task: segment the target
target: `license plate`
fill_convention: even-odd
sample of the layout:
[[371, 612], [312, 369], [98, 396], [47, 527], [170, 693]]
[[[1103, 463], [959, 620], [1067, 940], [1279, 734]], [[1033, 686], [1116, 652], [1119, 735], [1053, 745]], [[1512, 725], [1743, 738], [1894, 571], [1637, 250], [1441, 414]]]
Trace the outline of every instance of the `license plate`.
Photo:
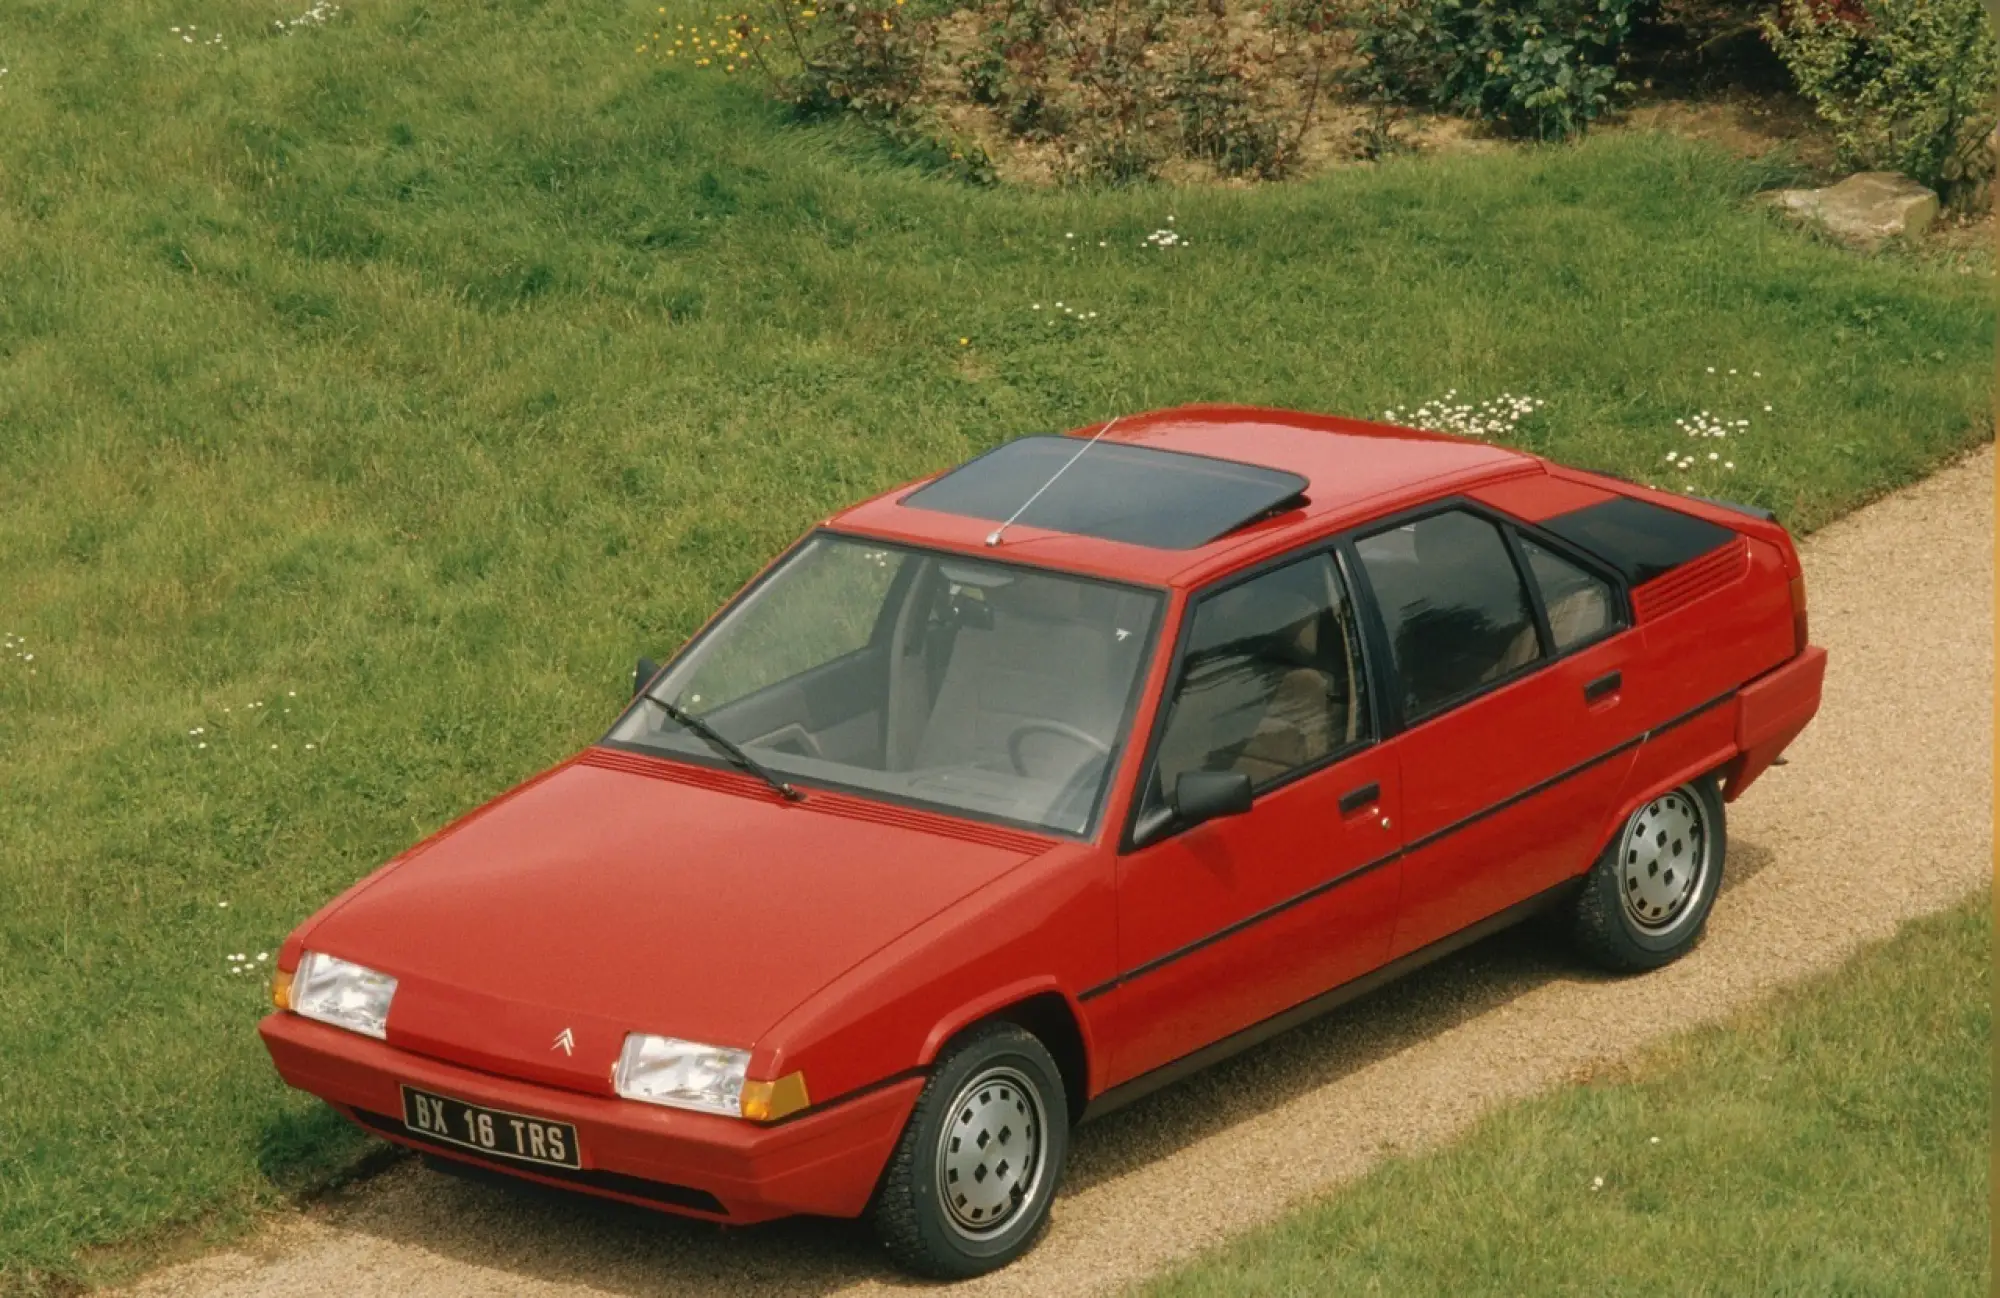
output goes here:
[[490, 1155], [544, 1165], [575, 1169], [580, 1168], [579, 1147], [573, 1125], [479, 1106], [406, 1086], [401, 1087], [404, 1123], [412, 1133]]

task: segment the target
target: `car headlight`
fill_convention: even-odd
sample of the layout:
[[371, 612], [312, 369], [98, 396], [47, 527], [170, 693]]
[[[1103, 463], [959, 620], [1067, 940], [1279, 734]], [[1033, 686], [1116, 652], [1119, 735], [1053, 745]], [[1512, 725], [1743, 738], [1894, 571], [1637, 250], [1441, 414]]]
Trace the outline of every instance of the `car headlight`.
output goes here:
[[376, 1038], [385, 1037], [386, 1020], [397, 985], [397, 979], [357, 964], [321, 953], [305, 952], [291, 981], [289, 996], [290, 1006], [297, 1014]]
[[794, 1073], [774, 1081], [747, 1081], [748, 1051], [710, 1046], [675, 1038], [633, 1033], [626, 1037], [613, 1076], [615, 1091], [624, 1098], [662, 1105], [769, 1122], [807, 1107], [808, 1099], [802, 1074]]

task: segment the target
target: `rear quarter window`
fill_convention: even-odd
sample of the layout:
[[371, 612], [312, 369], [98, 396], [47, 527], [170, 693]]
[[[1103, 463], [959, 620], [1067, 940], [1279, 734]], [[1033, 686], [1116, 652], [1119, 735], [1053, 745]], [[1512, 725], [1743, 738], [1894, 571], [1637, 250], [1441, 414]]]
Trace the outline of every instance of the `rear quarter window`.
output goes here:
[[1640, 585], [1729, 542], [1737, 535], [1733, 530], [1678, 511], [1628, 497], [1618, 497], [1544, 520], [1538, 526], [1594, 555], [1618, 571], [1630, 585]]

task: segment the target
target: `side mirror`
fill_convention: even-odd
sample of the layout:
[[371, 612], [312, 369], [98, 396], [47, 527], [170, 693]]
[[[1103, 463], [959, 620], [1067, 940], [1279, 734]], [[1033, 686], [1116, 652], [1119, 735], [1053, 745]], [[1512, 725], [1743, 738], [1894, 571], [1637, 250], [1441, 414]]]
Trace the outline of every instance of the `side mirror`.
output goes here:
[[1179, 776], [1165, 806], [1155, 805], [1143, 814], [1132, 830], [1134, 846], [1143, 846], [1160, 838], [1173, 829], [1185, 829], [1212, 819], [1244, 813], [1251, 809], [1253, 797], [1249, 775], [1238, 772], [1185, 772]]
[[636, 697], [659, 672], [659, 665], [648, 657], [640, 657], [637, 661], [633, 677], [632, 696]]
[[1178, 777], [1171, 799], [1176, 821], [1184, 827], [1223, 817], [1243, 814], [1251, 809], [1253, 798], [1250, 776], [1242, 772], [1220, 772], [1192, 771], [1183, 773]]

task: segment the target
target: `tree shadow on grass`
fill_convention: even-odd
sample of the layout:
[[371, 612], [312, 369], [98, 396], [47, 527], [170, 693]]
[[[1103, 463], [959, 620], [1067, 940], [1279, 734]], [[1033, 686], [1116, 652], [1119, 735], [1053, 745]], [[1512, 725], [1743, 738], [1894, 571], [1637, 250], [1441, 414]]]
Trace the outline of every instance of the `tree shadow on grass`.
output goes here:
[[[324, 1197], [329, 1224], [410, 1250], [413, 1270], [428, 1255], [543, 1282], [587, 1284], [598, 1291], [633, 1295], [824, 1294], [865, 1280], [915, 1285], [891, 1270], [863, 1224], [799, 1218], [739, 1229], [719, 1226], [501, 1178], [446, 1176], [412, 1159], [385, 1175]], [[1066, 1196], [1104, 1183], [1421, 1043], [1553, 982], [1604, 980], [1570, 955], [1556, 923], [1542, 920], [1496, 934], [1310, 1023], [1077, 1130], [1065, 1179]], [[342, 1121], [329, 1114], [288, 1119], [266, 1134], [274, 1174], [304, 1165], [312, 1155], [285, 1153], [331, 1143], [324, 1124]], [[1725, 892], [1765, 869], [1773, 854], [1755, 844], [1733, 843]], [[384, 1270], [380, 1293], [400, 1292], [396, 1271]]]

